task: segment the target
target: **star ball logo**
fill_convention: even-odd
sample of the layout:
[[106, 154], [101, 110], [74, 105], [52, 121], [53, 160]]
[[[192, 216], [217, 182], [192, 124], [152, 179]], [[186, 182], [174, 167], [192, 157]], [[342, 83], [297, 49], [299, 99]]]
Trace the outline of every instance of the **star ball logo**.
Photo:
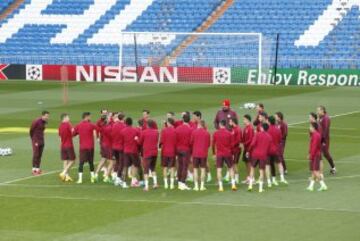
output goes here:
[[231, 82], [231, 69], [229, 68], [214, 68], [213, 71], [213, 83], [216, 84], [230, 84]]
[[27, 65], [26, 75], [26, 79], [29, 80], [42, 80], [42, 66], [40, 65]]

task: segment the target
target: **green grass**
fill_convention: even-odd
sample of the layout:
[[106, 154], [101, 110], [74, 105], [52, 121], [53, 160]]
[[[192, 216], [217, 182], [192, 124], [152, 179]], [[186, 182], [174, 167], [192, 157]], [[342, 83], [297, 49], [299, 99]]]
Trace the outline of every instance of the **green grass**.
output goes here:
[[[209, 190], [203, 193], [158, 190], [145, 193], [139, 189], [124, 190], [105, 184], [91, 185], [87, 174], [83, 185], [65, 184], [58, 180], [57, 173], [62, 164], [59, 160], [58, 137], [54, 134], [47, 134], [42, 169], [53, 174], [30, 178], [31, 147], [28, 135], [24, 133], [0, 133], [0, 147], [11, 146], [16, 153], [10, 157], [0, 157], [0, 240], [124, 240], [139, 241], [216, 240], [285, 241], [359, 240], [360, 232], [358, 225], [360, 218], [360, 174], [360, 128], [358, 124], [360, 112], [332, 118], [331, 149], [337, 165], [338, 173], [335, 178], [328, 175], [328, 164], [325, 163], [326, 179], [330, 191], [322, 193], [309, 193], [305, 191], [309, 174], [307, 160], [308, 134], [307, 123], [290, 126], [286, 155], [288, 161], [290, 185], [267, 190], [262, 194], [246, 192], [246, 186], [241, 186], [235, 194], [226, 185], [226, 192], [218, 193], [214, 182], [208, 186]], [[132, 117], [140, 117], [142, 108], [152, 109], [152, 115], [160, 122], [168, 111], [201, 110], [212, 131], [211, 121], [223, 98], [230, 98], [239, 115], [256, 113], [238, 108], [245, 102], [264, 102], [269, 113], [280, 110], [284, 112], [289, 123], [306, 122], [308, 113], [321, 104], [326, 105], [331, 116], [360, 110], [360, 89], [354, 88], [224, 86], [194, 85], [108, 84], [71, 83], [69, 87], [70, 103], [66, 106], [62, 106], [62, 87], [60, 83], [7, 81], [0, 83], [0, 127], [28, 127], [41, 110], [46, 109], [51, 112], [50, 128], [56, 128], [59, 123], [59, 117], [62, 112], [69, 112], [75, 124], [84, 110], [95, 114], [94, 119], [100, 108], [106, 107], [115, 111], [122, 110]], [[72, 169], [72, 175], [76, 177], [76, 169]], [[244, 168], [241, 162], [242, 178]]]

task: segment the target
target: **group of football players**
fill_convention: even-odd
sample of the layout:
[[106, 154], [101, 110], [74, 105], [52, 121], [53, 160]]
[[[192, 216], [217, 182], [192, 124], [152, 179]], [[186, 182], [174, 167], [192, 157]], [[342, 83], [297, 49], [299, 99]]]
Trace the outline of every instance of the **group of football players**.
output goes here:
[[[248, 185], [248, 191], [252, 190], [254, 185], [258, 184], [259, 192], [263, 192], [265, 180], [269, 188], [280, 184], [289, 184], [285, 178], [287, 170], [284, 154], [288, 132], [288, 127], [282, 112], [277, 112], [273, 115], [268, 116], [262, 103], [256, 104], [257, 114], [253, 121], [250, 115], [246, 114], [242, 119], [244, 125], [240, 128], [238, 116], [230, 106], [230, 100], [225, 99], [215, 117], [213, 125], [215, 130], [211, 135], [200, 111], [181, 113], [181, 118], [176, 119], [174, 112], [168, 112], [160, 130], [155, 120], [151, 118], [149, 110], [143, 110], [141, 119], [136, 122], [130, 117], [126, 116], [124, 112], [111, 112], [105, 109], [101, 110], [100, 119], [95, 123], [91, 123], [91, 113], [85, 111], [82, 115], [82, 121], [73, 127], [68, 114], [61, 114], [61, 123], [58, 129], [61, 145], [61, 158], [63, 162], [63, 170], [59, 175], [61, 181], [72, 182], [69, 172], [75, 162], [76, 158], [73, 141], [74, 136], [79, 136], [79, 151], [78, 184], [83, 183], [83, 171], [85, 162], [89, 164], [92, 184], [99, 181], [101, 171], [103, 175], [102, 181], [112, 183], [123, 188], [144, 186], [144, 191], [150, 191], [150, 180], [154, 189], [159, 187], [156, 170], [157, 159], [160, 155], [163, 178], [163, 188], [168, 189], [175, 189], [176, 185], [179, 190], [189, 190], [202, 191], [206, 190], [206, 184], [212, 180], [208, 158], [210, 148], [215, 163], [218, 189], [221, 193], [224, 189], [223, 181], [229, 182], [233, 191], [237, 190], [237, 186], [240, 182], [239, 173], [239, 160], [242, 159], [245, 164], [246, 178], [241, 182]], [[330, 119], [324, 106], [319, 106], [316, 114], [310, 112], [310, 134], [309, 163], [312, 174], [308, 190], [313, 191], [316, 180], [320, 183], [320, 191], [327, 190], [323, 175], [322, 152], [331, 165], [331, 173], [335, 174], [336, 170], [333, 160], [329, 152], [329, 139]], [[41, 117], [34, 121], [30, 129], [33, 151], [33, 175], [41, 175], [40, 163], [44, 146], [44, 132], [49, 116], [49, 111], [44, 111]], [[99, 142], [101, 159], [95, 168], [94, 161], [95, 139]], [[259, 168], [259, 178], [255, 180], [256, 168]], [[190, 182], [194, 183], [192, 189], [188, 186]], [[277, 172], [279, 177], [277, 181]]]

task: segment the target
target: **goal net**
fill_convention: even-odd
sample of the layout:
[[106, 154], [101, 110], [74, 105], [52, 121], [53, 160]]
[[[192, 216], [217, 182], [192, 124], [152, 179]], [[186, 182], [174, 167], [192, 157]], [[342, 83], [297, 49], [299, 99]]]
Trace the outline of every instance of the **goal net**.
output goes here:
[[139, 82], [160, 82], [193, 83], [232, 84], [268, 84], [271, 65], [271, 57], [272, 41], [266, 38], [260, 33], [187, 33], [123, 32], [119, 46], [119, 56], [118, 65], [121, 69], [120, 77], [122, 81], [130, 81], [134, 79]]

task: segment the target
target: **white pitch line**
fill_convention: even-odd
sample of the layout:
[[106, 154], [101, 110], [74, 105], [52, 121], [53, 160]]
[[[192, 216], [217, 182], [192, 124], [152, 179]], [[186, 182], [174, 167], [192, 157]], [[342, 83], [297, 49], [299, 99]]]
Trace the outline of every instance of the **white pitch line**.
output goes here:
[[[360, 113], [360, 111], [358, 110], [356, 111], [347, 112], [331, 116], [330, 117], [330, 118], [334, 118], [350, 115]], [[293, 126], [303, 124], [308, 123], [308, 121], [300, 121], [302, 122], [297, 122], [289, 124], [289, 126]]]
[[[308, 164], [309, 160], [303, 159], [302, 159], [286, 158], [286, 161], [295, 162], [299, 162], [303, 163]], [[337, 166], [339, 164], [360, 164], [360, 162], [358, 161], [341, 161], [337, 160], [336, 162]], [[342, 160], [341, 158], [340, 160]]]
[[[8, 184], [25, 180], [31, 179], [37, 177], [41, 177], [41, 176], [53, 174], [57, 172], [61, 172], [63, 170], [55, 170], [43, 174], [39, 176], [30, 176], [16, 179], [7, 181], [0, 184]], [[356, 110], [358, 111], [355, 111], [347, 112], [331, 116], [329, 117], [333, 118], [345, 116], [354, 114], [359, 113], [360, 113], [360, 111]], [[289, 124], [289, 126], [291, 126], [303, 124], [309, 122], [307, 121], [300, 121], [302, 122], [297, 122]]]
[[9, 184], [17, 182], [26, 180], [31, 179], [37, 177], [39, 177], [53, 174], [59, 172], [63, 171], [61, 170], [52, 170], [54, 171], [50, 171], [42, 174], [38, 176], [29, 176], [15, 179], [1, 183], [0, 184], [0, 185], [5, 184]]
[[6, 195], [0, 194], [0, 197], [7, 198], [16, 198], [21, 199], [25, 198], [38, 199], [47, 199], [79, 201], [90, 201], [95, 202], [102, 201], [100, 202], [109, 201], [107, 202], [131, 203], [135, 202], [140, 203], [166, 204], [185, 205], [209, 206], [226, 207], [252, 208], [259, 208], [282, 209], [288, 209], [308, 211], [314, 211], [337, 212], [356, 213], [360, 213], [360, 210], [344, 209], [318, 208], [320, 207], [311, 208], [309, 207], [289, 206], [285, 206], [263, 205], [254, 205], [234, 203], [228, 202], [230, 203], [220, 202], [207, 202], [191, 201], [187, 202], [175, 201], [157, 200], [141, 199], [103, 199], [80, 197], [74, 197], [52, 196], [45, 196], [23, 195]]

